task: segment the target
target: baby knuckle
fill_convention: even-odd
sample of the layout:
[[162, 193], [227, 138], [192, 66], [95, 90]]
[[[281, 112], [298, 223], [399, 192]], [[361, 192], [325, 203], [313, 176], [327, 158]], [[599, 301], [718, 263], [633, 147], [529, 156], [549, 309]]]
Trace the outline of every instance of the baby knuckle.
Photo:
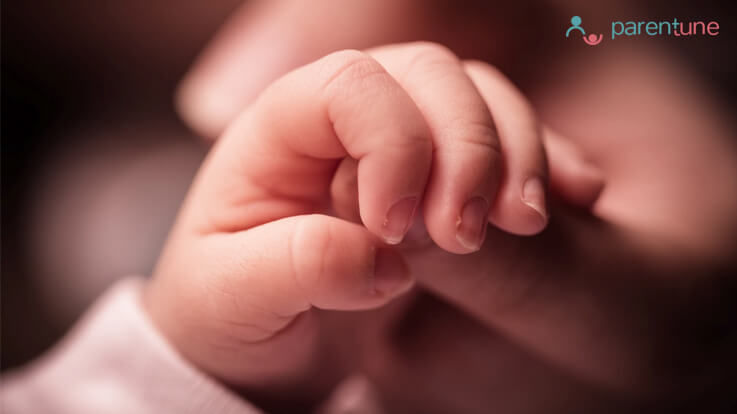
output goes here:
[[400, 79], [405, 79], [411, 76], [415, 73], [424, 73], [426, 78], [429, 74], [431, 78], [438, 77], [442, 77], [452, 72], [447, 71], [449, 66], [457, 66], [460, 62], [457, 56], [451, 50], [444, 46], [439, 44], [428, 42], [420, 42], [409, 45], [408, 48], [403, 72], [399, 76]]
[[476, 151], [490, 152], [500, 156], [501, 148], [496, 127], [490, 117], [476, 113], [472, 110], [467, 110], [467, 119], [460, 119], [450, 123], [453, 127], [454, 131], [448, 131], [448, 133], [454, 133], [458, 135], [459, 139], [455, 141], [451, 141], [448, 145], [456, 145]]
[[323, 86], [323, 90], [331, 91], [336, 89], [341, 90], [353, 84], [360, 83], [369, 78], [379, 75], [389, 76], [379, 63], [366, 53], [355, 50], [342, 50], [331, 54], [322, 59], [322, 68], [325, 72], [326, 81]]
[[447, 47], [439, 43], [424, 41], [413, 43], [409, 46], [413, 54], [413, 62], [430, 63], [445, 62], [458, 62], [459, 60], [456, 54]]
[[484, 71], [492, 75], [499, 76], [503, 76], [502, 72], [495, 66], [486, 62], [476, 59], [468, 59], [463, 61], [463, 65], [468, 69], [475, 71]]
[[299, 218], [289, 241], [289, 248], [293, 275], [295, 283], [308, 297], [312, 297], [314, 292], [319, 286], [329, 266], [326, 262], [330, 249], [334, 242], [329, 223], [325, 222], [324, 217], [317, 215], [307, 215]]

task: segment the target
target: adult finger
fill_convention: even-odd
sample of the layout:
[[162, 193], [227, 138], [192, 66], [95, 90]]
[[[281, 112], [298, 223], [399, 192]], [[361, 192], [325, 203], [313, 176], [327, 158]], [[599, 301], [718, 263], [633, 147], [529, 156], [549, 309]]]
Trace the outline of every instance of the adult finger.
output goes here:
[[591, 208], [598, 199], [605, 186], [604, 174], [601, 170], [586, 160], [582, 152], [575, 143], [561, 136], [548, 128], [543, 127], [543, 136], [546, 153], [549, 160], [549, 178], [551, 192], [570, 205], [582, 208]]
[[358, 195], [358, 163], [354, 158], [346, 157], [340, 164], [336, 170], [331, 186], [331, 192], [332, 206], [336, 215], [339, 217], [352, 222], [360, 223], [360, 217]]
[[[491, 326], [539, 357], [592, 384], [632, 394], [653, 392], [658, 373], [651, 364], [660, 357], [652, 353], [657, 336], [647, 327], [659, 320], [666, 320], [667, 304], [655, 304], [653, 298], [659, 298], [657, 281], [642, 279], [638, 269], [638, 242], [626, 238], [622, 230], [602, 223], [593, 218], [561, 208], [556, 210], [556, 218], [546, 231], [535, 237], [519, 237], [491, 227], [482, 251], [466, 256], [453, 255], [438, 249], [426, 248], [405, 252], [405, 257], [419, 284]], [[590, 268], [619, 270], [610, 274], [600, 269], [595, 275], [586, 270]], [[621, 257], [627, 257], [631, 262], [623, 263]]]

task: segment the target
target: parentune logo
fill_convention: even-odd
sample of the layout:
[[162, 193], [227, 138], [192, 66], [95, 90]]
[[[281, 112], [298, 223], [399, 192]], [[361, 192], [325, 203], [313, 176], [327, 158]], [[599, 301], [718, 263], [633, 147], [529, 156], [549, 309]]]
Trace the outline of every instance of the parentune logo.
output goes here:
[[[680, 21], [676, 18], [668, 19], [657, 21], [611, 21], [611, 39], [613, 40], [619, 36], [672, 36], [681, 38], [685, 37], [704, 36], [718, 36], [720, 27], [718, 22], [714, 21], [705, 22], [703, 21]], [[582, 26], [582, 18], [579, 16], [573, 16], [570, 20], [571, 25], [565, 32], [566, 38], [581, 36], [583, 41], [590, 46], [594, 46], [600, 44], [604, 38], [603, 34], [587, 34]]]
[[570, 20], [571, 25], [566, 32], [567, 39], [573, 31], [576, 36], [579, 31], [582, 36], [584, 42], [589, 45], [592, 46], [598, 45], [603, 39], [603, 34], [596, 35], [592, 33], [587, 35], [585, 31], [581, 26], [582, 21], [581, 17], [577, 16], [573, 16]]

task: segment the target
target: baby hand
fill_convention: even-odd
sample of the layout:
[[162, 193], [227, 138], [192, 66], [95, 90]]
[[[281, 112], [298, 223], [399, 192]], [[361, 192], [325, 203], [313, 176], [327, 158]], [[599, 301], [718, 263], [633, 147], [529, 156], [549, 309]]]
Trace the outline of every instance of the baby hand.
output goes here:
[[[146, 291], [144, 303], [155, 323], [176, 348], [198, 368], [231, 385], [259, 392], [288, 389], [292, 396], [326, 390], [343, 373], [332, 364], [319, 314], [313, 308], [344, 311], [378, 308], [407, 290], [413, 283], [402, 256], [389, 246], [401, 243], [420, 206], [428, 232], [436, 244], [450, 253], [463, 254], [477, 251], [483, 243], [488, 222], [515, 234], [535, 234], [547, 226], [547, 183], [573, 203], [587, 205], [595, 199], [603, 183], [558, 139], [545, 139], [553, 168], [548, 170], [542, 132], [527, 102], [498, 71], [480, 63], [462, 63], [449, 51], [436, 45], [421, 43], [380, 48], [366, 53], [355, 51], [337, 52], [292, 72], [274, 83], [234, 122], [212, 150], [196, 178]], [[345, 217], [356, 208], [364, 226], [324, 214], [332, 210]], [[358, 188], [351, 192], [341, 186], [355, 173]]]

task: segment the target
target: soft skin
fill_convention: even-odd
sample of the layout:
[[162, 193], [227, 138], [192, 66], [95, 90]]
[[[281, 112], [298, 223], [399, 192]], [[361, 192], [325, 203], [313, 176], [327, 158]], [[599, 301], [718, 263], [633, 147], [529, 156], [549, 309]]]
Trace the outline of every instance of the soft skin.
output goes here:
[[[673, 58], [654, 49], [587, 48], [587, 55], [559, 55], [557, 62], [537, 68], [530, 98], [542, 121], [567, 137], [547, 132], [520, 151], [504, 152], [516, 141], [504, 141], [504, 131], [526, 112], [525, 105], [517, 106], [511, 118], [493, 112], [500, 105], [484, 80], [500, 80], [495, 69], [473, 61], [462, 65], [477, 91], [459, 99], [443, 93], [444, 84], [422, 85], [447, 98], [438, 102], [477, 102], [480, 95], [490, 110], [504, 159], [539, 159], [538, 145], [544, 147], [549, 167], [528, 161], [504, 175], [505, 164], [470, 172], [498, 178], [493, 208], [503, 211], [506, 200], [517, 205], [497, 220], [494, 214], [482, 248], [471, 255], [457, 239], [455, 222], [447, 220], [461, 211], [465, 199], [443, 182], [466, 167], [460, 161], [440, 170], [450, 175], [434, 179], [432, 167], [442, 156], [430, 160], [430, 177], [423, 191], [448, 201], [422, 210], [430, 237], [439, 247], [409, 239], [400, 256], [418, 285], [409, 294], [376, 311], [346, 314], [311, 310], [302, 324], [293, 324], [265, 347], [280, 364], [271, 382], [234, 362], [249, 355], [240, 348], [237, 359], [225, 353], [197, 358], [186, 348], [197, 343], [190, 321], [209, 327], [208, 315], [193, 305], [202, 295], [188, 276], [198, 260], [194, 239], [183, 236], [195, 201], [207, 186], [200, 177], [160, 265], [147, 302], [153, 316], [176, 347], [213, 376], [225, 378], [213, 365], [231, 366], [240, 377], [228, 381], [251, 396], [290, 395], [297, 405], [306, 394], [318, 400], [331, 384], [353, 369], [371, 376], [389, 412], [487, 412], [490, 406], [501, 412], [729, 411], [733, 406], [735, 326], [734, 314], [737, 237], [737, 154], [734, 143], [735, 127], [715, 95]], [[259, 27], [237, 24], [249, 15], [239, 13], [186, 80], [179, 99], [183, 114], [198, 128], [214, 136], [262, 89], [293, 63], [314, 60], [328, 50], [404, 37], [408, 34], [358, 25], [350, 39], [336, 37], [313, 43], [321, 51], [296, 49], [289, 40], [280, 43], [288, 51], [260, 77], [237, 81], [218, 73], [242, 73], [245, 63], [262, 57], [249, 48], [285, 27], [304, 25], [305, 38], [318, 37], [325, 27], [313, 14], [295, 23], [293, 13], [271, 10]], [[294, 205], [270, 202], [238, 211], [245, 216], [261, 214], [270, 221], [280, 216], [318, 210], [332, 200], [337, 214], [350, 221], [362, 220], [378, 240], [390, 198], [370, 212], [354, 193], [365, 178], [349, 159], [331, 164], [338, 170], [312, 192], [298, 180], [294, 188], [320, 197], [321, 204], [300, 210], [285, 208], [275, 217], [263, 212]], [[411, 88], [412, 77], [402, 80], [405, 65], [380, 61], [398, 46], [372, 52], [417, 108], [403, 118], [411, 122], [419, 111], [433, 143], [444, 129], [436, 125], [455, 109], [433, 111], [422, 104], [422, 88]], [[521, 198], [524, 179], [534, 169], [550, 177], [552, 192], [546, 194], [550, 224], [542, 234], [530, 238], [518, 236], [537, 232], [534, 211]], [[227, 257], [280, 258], [266, 237], [276, 231], [253, 232], [260, 236]], [[316, 353], [291, 345], [276, 346], [312, 332], [309, 321], [319, 320], [322, 331]], [[449, 57], [445, 48], [416, 43], [433, 69], [445, 74]], [[250, 275], [248, 286], [236, 285], [227, 294], [243, 304], [256, 283]], [[201, 175], [216, 166], [217, 153], [240, 154], [219, 141]], [[593, 202], [601, 185], [601, 173], [607, 187], [590, 212], [573, 207]], [[293, 162], [283, 163], [280, 172], [306, 178]], [[391, 27], [393, 12], [406, 17], [410, 6], [399, 11], [389, 8], [384, 24]], [[222, 139], [235, 142], [238, 128], [233, 126]], [[387, 297], [354, 308], [382, 307]], [[425, 171], [425, 162], [410, 164], [412, 173]], [[206, 104], [214, 102], [230, 107], [214, 112]], [[457, 79], [456, 68], [436, 79]], [[249, 145], [257, 145], [260, 138], [248, 131]], [[356, 121], [374, 113], [374, 104], [367, 109]], [[293, 222], [288, 218], [280, 229], [288, 230]], [[453, 46], [469, 43], [448, 38]], [[281, 123], [285, 111], [274, 115]], [[209, 279], [211, 268], [201, 265]], [[516, 50], [530, 50], [517, 42]]]
[[[156, 323], [182, 353], [203, 370], [232, 385], [248, 389], [291, 386], [302, 381], [317, 387], [316, 373], [329, 382], [337, 380], [326, 374], [319, 314], [311, 308], [345, 311], [378, 308], [411, 287], [413, 278], [400, 251], [390, 248], [404, 238], [418, 209], [437, 250], [460, 256], [481, 249], [489, 222], [509, 232], [534, 235], [547, 225], [547, 176], [574, 205], [585, 206], [594, 202], [603, 185], [601, 178], [564, 139], [540, 127], [528, 102], [499, 71], [483, 63], [459, 61], [450, 51], [436, 44], [417, 43], [373, 49], [367, 53], [355, 51], [337, 52], [294, 71], [272, 84], [231, 126], [209, 155], [196, 179], [146, 293], [146, 305]], [[395, 206], [409, 198], [413, 203], [397, 216]], [[339, 189], [355, 177], [354, 192]], [[322, 215], [332, 209], [349, 221]], [[545, 147], [552, 148], [549, 169]], [[355, 352], [353, 366], [362, 358]]]

